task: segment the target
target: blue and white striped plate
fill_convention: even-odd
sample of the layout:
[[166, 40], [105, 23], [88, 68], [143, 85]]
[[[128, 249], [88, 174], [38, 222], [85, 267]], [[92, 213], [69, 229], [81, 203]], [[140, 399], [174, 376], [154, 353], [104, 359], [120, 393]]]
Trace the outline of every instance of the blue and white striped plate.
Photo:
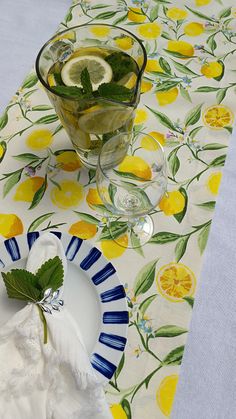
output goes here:
[[[114, 266], [104, 258], [100, 250], [83, 240], [57, 231], [53, 232], [62, 242], [68, 262], [68, 272], [64, 286], [64, 297], [65, 303], [77, 322], [82, 333], [87, 349], [90, 354], [91, 363], [102, 382], [110, 380], [114, 373], [119, 363], [126, 344], [127, 331], [129, 323], [125, 291], [119, 280]], [[14, 237], [4, 241], [0, 246], [0, 270], [8, 271], [14, 267], [24, 267], [31, 246], [41, 233], [35, 232]], [[21, 307], [19, 302], [8, 299], [2, 282], [0, 288], [0, 313], [1, 323]]]

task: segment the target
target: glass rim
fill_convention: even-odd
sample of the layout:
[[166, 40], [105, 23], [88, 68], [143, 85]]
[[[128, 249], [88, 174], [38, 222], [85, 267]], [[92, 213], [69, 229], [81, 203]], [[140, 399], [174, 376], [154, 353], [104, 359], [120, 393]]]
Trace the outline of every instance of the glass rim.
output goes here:
[[[100, 171], [105, 178], [112, 184], [120, 187], [121, 185], [122, 179], [121, 181], [117, 181], [110, 178], [106, 173], [102, 167], [101, 162], [101, 158], [103, 147], [102, 147], [101, 151], [98, 157], [98, 161], [97, 166]], [[163, 167], [166, 171], [166, 161], [164, 149], [163, 147], [158, 140], [157, 140], [152, 136], [140, 130], [137, 136], [140, 134], [142, 134], [151, 138], [157, 143], [161, 152], [163, 159]], [[153, 182], [157, 180], [160, 175], [159, 173], [152, 178], [154, 179], [149, 180], [139, 181], [143, 183], [140, 185], [134, 185], [134, 187], [136, 187], [140, 189], [144, 189]], [[131, 134], [127, 132], [123, 132], [116, 135], [107, 141], [104, 145], [106, 145], [113, 140], [118, 137], [122, 135], [129, 135]]]
[[[52, 90], [50, 86], [45, 82], [41, 74], [39, 67], [40, 59], [43, 52], [46, 47], [57, 37], [74, 30], [85, 27], [92, 26], [104, 26], [120, 30], [128, 34], [138, 42], [141, 47], [143, 54], [143, 63], [140, 70], [139, 69], [134, 96], [137, 96], [137, 92], [139, 84], [147, 63], [147, 54], [142, 42], [138, 37], [129, 31], [118, 26], [109, 24], [105, 24], [101, 23], [102, 24], [89, 24], [77, 25], [59, 32], [52, 36], [47, 42], [43, 44], [37, 55], [35, 63], [35, 68], [37, 76], [42, 85], [53, 94], [59, 97], [63, 97], [69, 100], [76, 102], [78, 99], [71, 97], [66, 96], [62, 94], [59, 94]], [[99, 98], [99, 101], [102, 101], [111, 103], [120, 104], [121, 102], [113, 99], [105, 99]], [[129, 107], [129, 105], [133, 107], [136, 101], [132, 101], [130, 102], [122, 102], [122, 105]]]

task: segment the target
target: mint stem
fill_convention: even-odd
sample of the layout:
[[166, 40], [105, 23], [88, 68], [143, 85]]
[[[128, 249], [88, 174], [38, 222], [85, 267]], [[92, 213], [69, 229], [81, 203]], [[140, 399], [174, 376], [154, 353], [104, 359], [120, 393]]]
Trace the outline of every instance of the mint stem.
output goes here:
[[40, 318], [43, 324], [44, 338], [43, 343], [46, 344], [47, 344], [48, 336], [48, 332], [46, 319], [42, 308], [38, 305], [39, 313]]

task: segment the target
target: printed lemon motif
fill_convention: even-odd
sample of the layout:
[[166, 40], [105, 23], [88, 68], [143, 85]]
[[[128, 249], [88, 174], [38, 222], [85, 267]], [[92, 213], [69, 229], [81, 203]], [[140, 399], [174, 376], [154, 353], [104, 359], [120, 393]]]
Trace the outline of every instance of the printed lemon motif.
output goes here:
[[53, 203], [53, 204], [62, 209], [67, 209], [71, 207], [75, 207], [79, 205], [79, 204], [82, 200], [84, 195], [83, 191], [83, 187], [80, 183], [70, 180], [64, 180], [60, 182], [59, 183], [60, 190], [56, 185], [52, 190], [51, 193], [51, 199]]
[[210, 191], [213, 195], [217, 195], [219, 190], [220, 185], [222, 177], [222, 172], [213, 172], [209, 177], [207, 181], [207, 186]]
[[58, 36], [54, 38], [54, 42], [59, 41], [57, 40], [62, 40], [66, 39], [69, 40], [73, 40], [71, 41], [75, 40], [75, 32], [69, 32], [71, 33], [60, 35], [58, 35]]
[[155, 39], [160, 36], [161, 32], [161, 27], [158, 23], [154, 22], [152, 23], [148, 23], [140, 25], [137, 30], [139, 34], [140, 35], [146, 39]]
[[192, 57], [194, 54], [194, 50], [193, 46], [189, 43], [184, 41], [176, 41], [170, 40], [169, 39], [167, 48], [169, 51], [176, 52], [183, 55], [187, 57]]
[[189, 36], [193, 36], [192, 37], [201, 35], [204, 31], [204, 27], [201, 23], [195, 22], [191, 22], [184, 26], [184, 33]]
[[40, 188], [43, 184], [44, 182], [44, 178], [35, 176], [27, 179], [18, 185], [18, 186], [15, 193], [14, 200], [19, 201], [32, 202], [33, 198], [35, 194]]
[[119, 171], [122, 172], [130, 173], [143, 179], [144, 180], [149, 180], [152, 178], [152, 174], [150, 166], [145, 161], [145, 160], [140, 157], [136, 156], [126, 156], [122, 162], [119, 166]]
[[182, 212], [185, 206], [185, 199], [181, 192], [177, 190], [178, 191], [172, 191], [167, 193], [162, 199], [159, 204], [159, 208], [163, 211], [165, 215], [170, 216]]
[[132, 8], [134, 7], [130, 8], [129, 7], [129, 11], [127, 16], [128, 20], [139, 23], [143, 23], [145, 21], [146, 17], [147, 16], [143, 15], [142, 10], [139, 8]]
[[171, 413], [173, 403], [176, 390], [178, 382], [178, 375], [172, 375], [165, 377], [161, 382], [157, 390], [156, 397], [157, 403], [161, 411], [165, 416], [169, 417]]
[[0, 162], [2, 161], [5, 155], [7, 148], [5, 141], [2, 141], [0, 144]]
[[0, 234], [7, 239], [12, 237], [23, 233], [23, 225], [21, 219], [15, 214], [0, 214]]
[[96, 235], [97, 231], [97, 226], [94, 224], [81, 220], [71, 225], [69, 231], [70, 234], [78, 237], [85, 240], [88, 239], [90, 239]]
[[100, 197], [96, 188], [89, 188], [89, 190], [86, 197], [86, 200], [89, 206], [92, 208], [93, 205], [103, 205], [103, 202]]
[[236, 8], [234, 8], [236, 7], [232, 8], [231, 12], [232, 16], [236, 18]]
[[110, 28], [108, 28], [104, 26], [98, 26], [100, 25], [92, 27], [91, 27], [90, 31], [96, 36], [99, 37], [103, 37], [107, 36], [110, 32]]
[[204, 6], [209, 4], [209, 2], [210, 4], [212, 0], [195, 0], [196, 7], [197, 6]]
[[151, 90], [153, 86], [151, 82], [143, 80], [141, 83], [141, 93], [145, 93]]
[[215, 105], [210, 107], [204, 112], [203, 119], [205, 125], [213, 129], [221, 129], [227, 126], [228, 126], [232, 125], [234, 118], [234, 116], [232, 112], [227, 106], [223, 105]]
[[112, 240], [105, 240], [101, 241], [101, 248], [104, 255], [107, 259], [111, 259], [120, 257], [125, 251], [128, 245], [128, 238], [127, 234], [126, 234], [116, 238], [116, 242]]
[[126, 414], [121, 405], [119, 404], [113, 404], [110, 408], [112, 415], [113, 419], [128, 419]]
[[56, 160], [59, 165], [60, 168], [65, 171], [70, 172], [74, 171], [81, 167], [81, 163], [75, 151], [69, 150], [60, 153], [56, 155]]
[[133, 46], [133, 42], [132, 38], [128, 37], [129, 36], [124, 36], [126, 37], [116, 38], [115, 42], [118, 47], [123, 50], [128, 50]]
[[172, 302], [182, 302], [183, 297], [190, 296], [194, 294], [196, 286], [196, 279], [194, 273], [185, 265], [181, 263], [170, 263], [170, 264], [163, 266], [159, 271], [156, 278], [157, 288], [159, 292], [163, 297]]
[[210, 78], [218, 77], [222, 74], [223, 70], [223, 67], [221, 63], [215, 62], [205, 63], [201, 68], [201, 72], [205, 77]]
[[145, 122], [148, 118], [148, 114], [146, 110], [144, 109], [137, 109], [136, 111], [136, 115], [134, 120], [134, 124], [141, 124]]
[[178, 88], [176, 87], [173, 88], [167, 91], [161, 91], [156, 93], [156, 97], [158, 102], [160, 106], [164, 106], [168, 105], [172, 103], [177, 99], [178, 95]]
[[188, 12], [186, 10], [174, 7], [170, 8], [169, 8], [166, 13], [167, 17], [174, 20], [182, 20], [186, 18], [188, 14]]
[[161, 145], [164, 145], [165, 141], [165, 135], [161, 133], [154, 131], [150, 132], [149, 135], [155, 139], [154, 140], [148, 136], [144, 136], [141, 141], [141, 144], [142, 148], [143, 148], [150, 151], [154, 151], [158, 149], [158, 144], [154, 141], [157, 140]]
[[148, 59], [147, 62], [145, 70], [147, 72], [157, 71], [160, 72], [164, 72], [164, 71], [160, 65], [158, 61], [159, 60], [152, 59]]
[[47, 129], [37, 129], [30, 133], [26, 139], [26, 145], [30, 148], [34, 150], [40, 150], [44, 149], [48, 147], [52, 144], [53, 140], [53, 135], [51, 131]]

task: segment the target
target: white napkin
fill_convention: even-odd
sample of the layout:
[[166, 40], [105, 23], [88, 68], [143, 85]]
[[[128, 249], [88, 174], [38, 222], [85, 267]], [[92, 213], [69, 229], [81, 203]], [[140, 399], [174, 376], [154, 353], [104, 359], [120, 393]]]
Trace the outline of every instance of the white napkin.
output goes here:
[[[90, 363], [82, 337], [77, 325], [65, 306], [60, 312], [54, 312], [50, 314], [45, 313], [48, 327], [48, 344], [43, 344], [43, 329], [39, 314], [38, 307], [34, 304], [29, 304], [13, 316], [0, 330], [0, 419], [33, 419], [108, 419], [112, 417], [106, 402], [103, 389]], [[61, 242], [54, 234], [44, 233], [33, 245], [28, 258], [26, 269], [35, 272], [43, 262], [57, 255], [62, 259], [65, 273], [66, 273], [66, 260]]]

